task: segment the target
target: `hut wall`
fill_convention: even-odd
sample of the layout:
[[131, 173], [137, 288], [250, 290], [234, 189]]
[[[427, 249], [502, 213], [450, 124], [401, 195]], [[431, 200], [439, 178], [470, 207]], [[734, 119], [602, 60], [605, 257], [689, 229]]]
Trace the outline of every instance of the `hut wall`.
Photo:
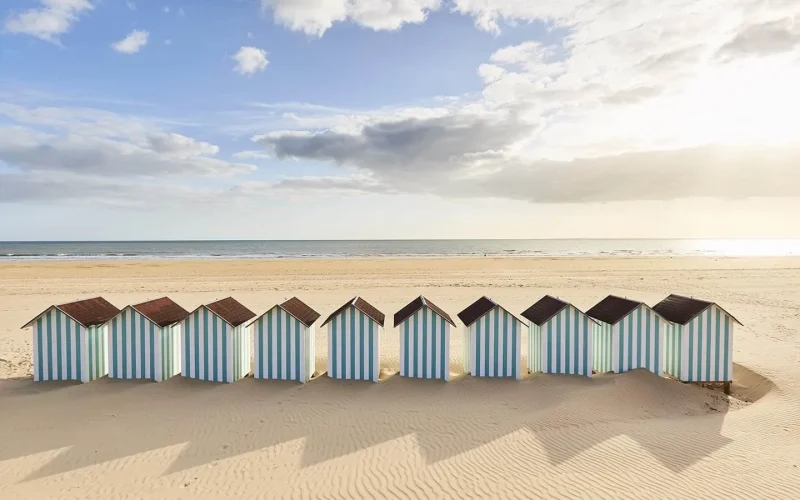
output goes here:
[[592, 355], [592, 336], [594, 322], [574, 307], [569, 305], [541, 326], [542, 344], [542, 372], [547, 373], [580, 375], [591, 376], [593, 360]]
[[57, 380], [78, 380], [87, 382], [106, 375], [106, 329], [102, 327], [85, 328], [57, 308], [51, 308], [36, 319], [32, 325], [33, 341], [34, 381]]
[[529, 321], [528, 361], [528, 373], [535, 373], [542, 371], [541, 355], [542, 349], [542, 339], [541, 328], [537, 325]]
[[182, 325], [179, 323], [161, 329], [160, 345], [158, 348], [156, 361], [159, 367], [160, 372], [156, 380], [161, 381], [166, 380], [181, 373], [181, 331]]
[[670, 325], [665, 336], [665, 371], [682, 381], [691, 382], [727, 382], [733, 379], [733, 344], [734, 320], [717, 306], [711, 306], [686, 325]]
[[[255, 339], [255, 356], [254, 377], [262, 379], [293, 380], [304, 382], [308, 381], [313, 373], [313, 339], [314, 330], [313, 326], [309, 328], [279, 307], [274, 307], [253, 324], [253, 332]], [[308, 355], [311, 348], [311, 356]]]
[[468, 327], [466, 337], [470, 350], [468, 358], [468, 372], [477, 377], [513, 377], [519, 379], [521, 376], [520, 361], [522, 329], [523, 324], [502, 308], [495, 307]]
[[602, 322], [594, 326], [593, 343], [594, 368], [599, 373], [613, 372], [621, 373], [635, 369], [643, 368], [659, 375], [663, 375], [664, 355], [664, 338], [668, 323], [663, 320], [651, 309], [643, 305], [634, 310], [614, 325], [610, 325]]
[[185, 377], [217, 382], [233, 382], [249, 373], [249, 359], [250, 341], [247, 329], [242, 325], [235, 328], [206, 308], [202, 307], [190, 315], [181, 325], [181, 374]]
[[331, 378], [342, 379], [378, 381], [380, 364], [379, 343], [381, 326], [362, 312], [351, 306], [332, 319], [328, 324], [328, 373]]
[[600, 322], [593, 326], [592, 342], [593, 346], [593, 368], [598, 373], [606, 373], [614, 371], [615, 361], [616, 357], [614, 347], [614, 334], [615, 326], [604, 322]]
[[449, 380], [449, 358], [450, 324], [432, 310], [424, 306], [410, 317], [400, 324], [400, 375], [407, 377]]
[[179, 350], [179, 337], [175, 335], [174, 328], [167, 327], [163, 329], [132, 308], [127, 307], [108, 323], [109, 333], [109, 377], [121, 379], [138, 379], [165, 380], [179, 371], [178, 364], [174, 361]]

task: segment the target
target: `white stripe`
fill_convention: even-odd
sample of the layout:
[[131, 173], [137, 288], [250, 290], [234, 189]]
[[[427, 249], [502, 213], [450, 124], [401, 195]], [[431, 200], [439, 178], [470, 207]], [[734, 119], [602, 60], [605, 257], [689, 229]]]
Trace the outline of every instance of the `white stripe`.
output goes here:
[[448, 381], [450, 380], [450, 362], [449, 364], [450, 356], [450, 332], [451, 326], [449, 323], [445, 323], [444, 330], [443, 334], [445, 335], [445, 343], [444, 341], [445, 350], [443, 354], [444, 372], [445, 380]]

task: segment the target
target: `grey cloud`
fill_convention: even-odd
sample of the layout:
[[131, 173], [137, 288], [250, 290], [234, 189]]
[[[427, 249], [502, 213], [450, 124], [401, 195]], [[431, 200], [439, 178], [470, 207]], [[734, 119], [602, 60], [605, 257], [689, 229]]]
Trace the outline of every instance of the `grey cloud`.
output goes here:
[[284, 179], [271, 186], [276, 189], [299, 190], [321, 190], [328, 191], [332, 190], [350, 192], [359, 192], [381, 194], [388, 194], [398, 192], [390, 186], [368, 179], [353, 177], [300, 177]]
[[748, 26], [740, 32], [727, 43], [720, 48], [718, 55], [723, 58], [734, 58], [738, 56], [752, 55], [763, 56], [787, 52], [792, 50], [800, 44], [800, 21], [794, 21], [790, 19], [782, 19]]
[[429, 118], [413, 118], [400, 121], [386, 121], [365, 126], [357, 133], [345, 133], [331, 130], [317, 133], [300, 134], [296, 133], [270, 134], [253, 138], [273, 150], [278, 158], [295, 158], [311, 160], [333, 161], [339, 164], [388, 169], [413, 170], [430, 169], [433, 164], [441, 171], [451, 160], [465, 155], [503, 149], [532, 133], [533, 127], [522, 122], [514, 112], [499, 114], [460, 114]]
[[623, 90], [612, 94], [604, 98], [604, 102], [611, 104], [632, 104], [657, 96], [663, 92], [663, 87], [645, 86], [639, 86], [632, 88]]
[[60, 137], [30, 134], [24, 142], [0, 137], [0, 161], [24, 171], [64, 171], [106, 176], [138, 175], [147, 176], [156, 176], [178, 174], [226, 175], [252, 171], [256, 167], [243, 163], [233, 163], [202, 155], [215, 152], [217, 147], [181, 136], [181, 141], [169, 136], [156, 139], [152, 149], [136, 145], [128, 142], [94, 137], [76, 136], [64, 136]]

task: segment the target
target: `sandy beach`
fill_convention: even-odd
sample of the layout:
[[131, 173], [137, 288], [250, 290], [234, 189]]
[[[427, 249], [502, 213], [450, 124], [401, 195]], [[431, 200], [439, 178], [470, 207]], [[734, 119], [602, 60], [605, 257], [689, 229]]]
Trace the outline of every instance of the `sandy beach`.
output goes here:
[[[8, 499], [383, 498], [753, 498], [800, 498], [800, 258], [590, 258], [586, 257], [293, 261], [235, 261], [21, 262], [0, 264], [0, 492]], [[166, 295], [190, 310], [203, 303], [231, 295], [258, 314], [295, 294], [325, 316], [354, 295], [360, 295], [389, 316], [422, 293], [453, 316], [484, 293], [517, 314], [546, 293], [560, 296], [585, 310], [611, 292], [653, 304], [671, 292], [717, 301], [745, 324], [735, 332], [733, 395], [640, 372], [584, 378], [527, 374], [521, 381], [478, 379], [463, 375], [461, 324], [451, 337], [451, 383], [399, 378], [399, 333], [389, 326], [381, 340], [381, 383], [334, 381], [323, 375], [305, 385], [247, 379], [227, 385], [174, 378], [162, 383], [100, 380], [89, 384], [32, 382], [31, 333], [19, 328], [49, 305], [101, 294], [118, 307]], [[317, 331], [317, 370], [326, 369], [326, 329]]]

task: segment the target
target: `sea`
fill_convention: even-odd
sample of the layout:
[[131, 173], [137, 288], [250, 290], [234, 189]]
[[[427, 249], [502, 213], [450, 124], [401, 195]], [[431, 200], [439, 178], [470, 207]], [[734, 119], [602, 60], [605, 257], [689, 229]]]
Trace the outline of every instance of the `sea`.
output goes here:
[[567, 239], [451, 240], [293, 240], [147, 241], [0, 242], [0, 261], [124, 260], [211, 259], [338, 259], [383, 258], [483, 257], [584, 256], [765, 256], [800, 255], [800, 239]]

